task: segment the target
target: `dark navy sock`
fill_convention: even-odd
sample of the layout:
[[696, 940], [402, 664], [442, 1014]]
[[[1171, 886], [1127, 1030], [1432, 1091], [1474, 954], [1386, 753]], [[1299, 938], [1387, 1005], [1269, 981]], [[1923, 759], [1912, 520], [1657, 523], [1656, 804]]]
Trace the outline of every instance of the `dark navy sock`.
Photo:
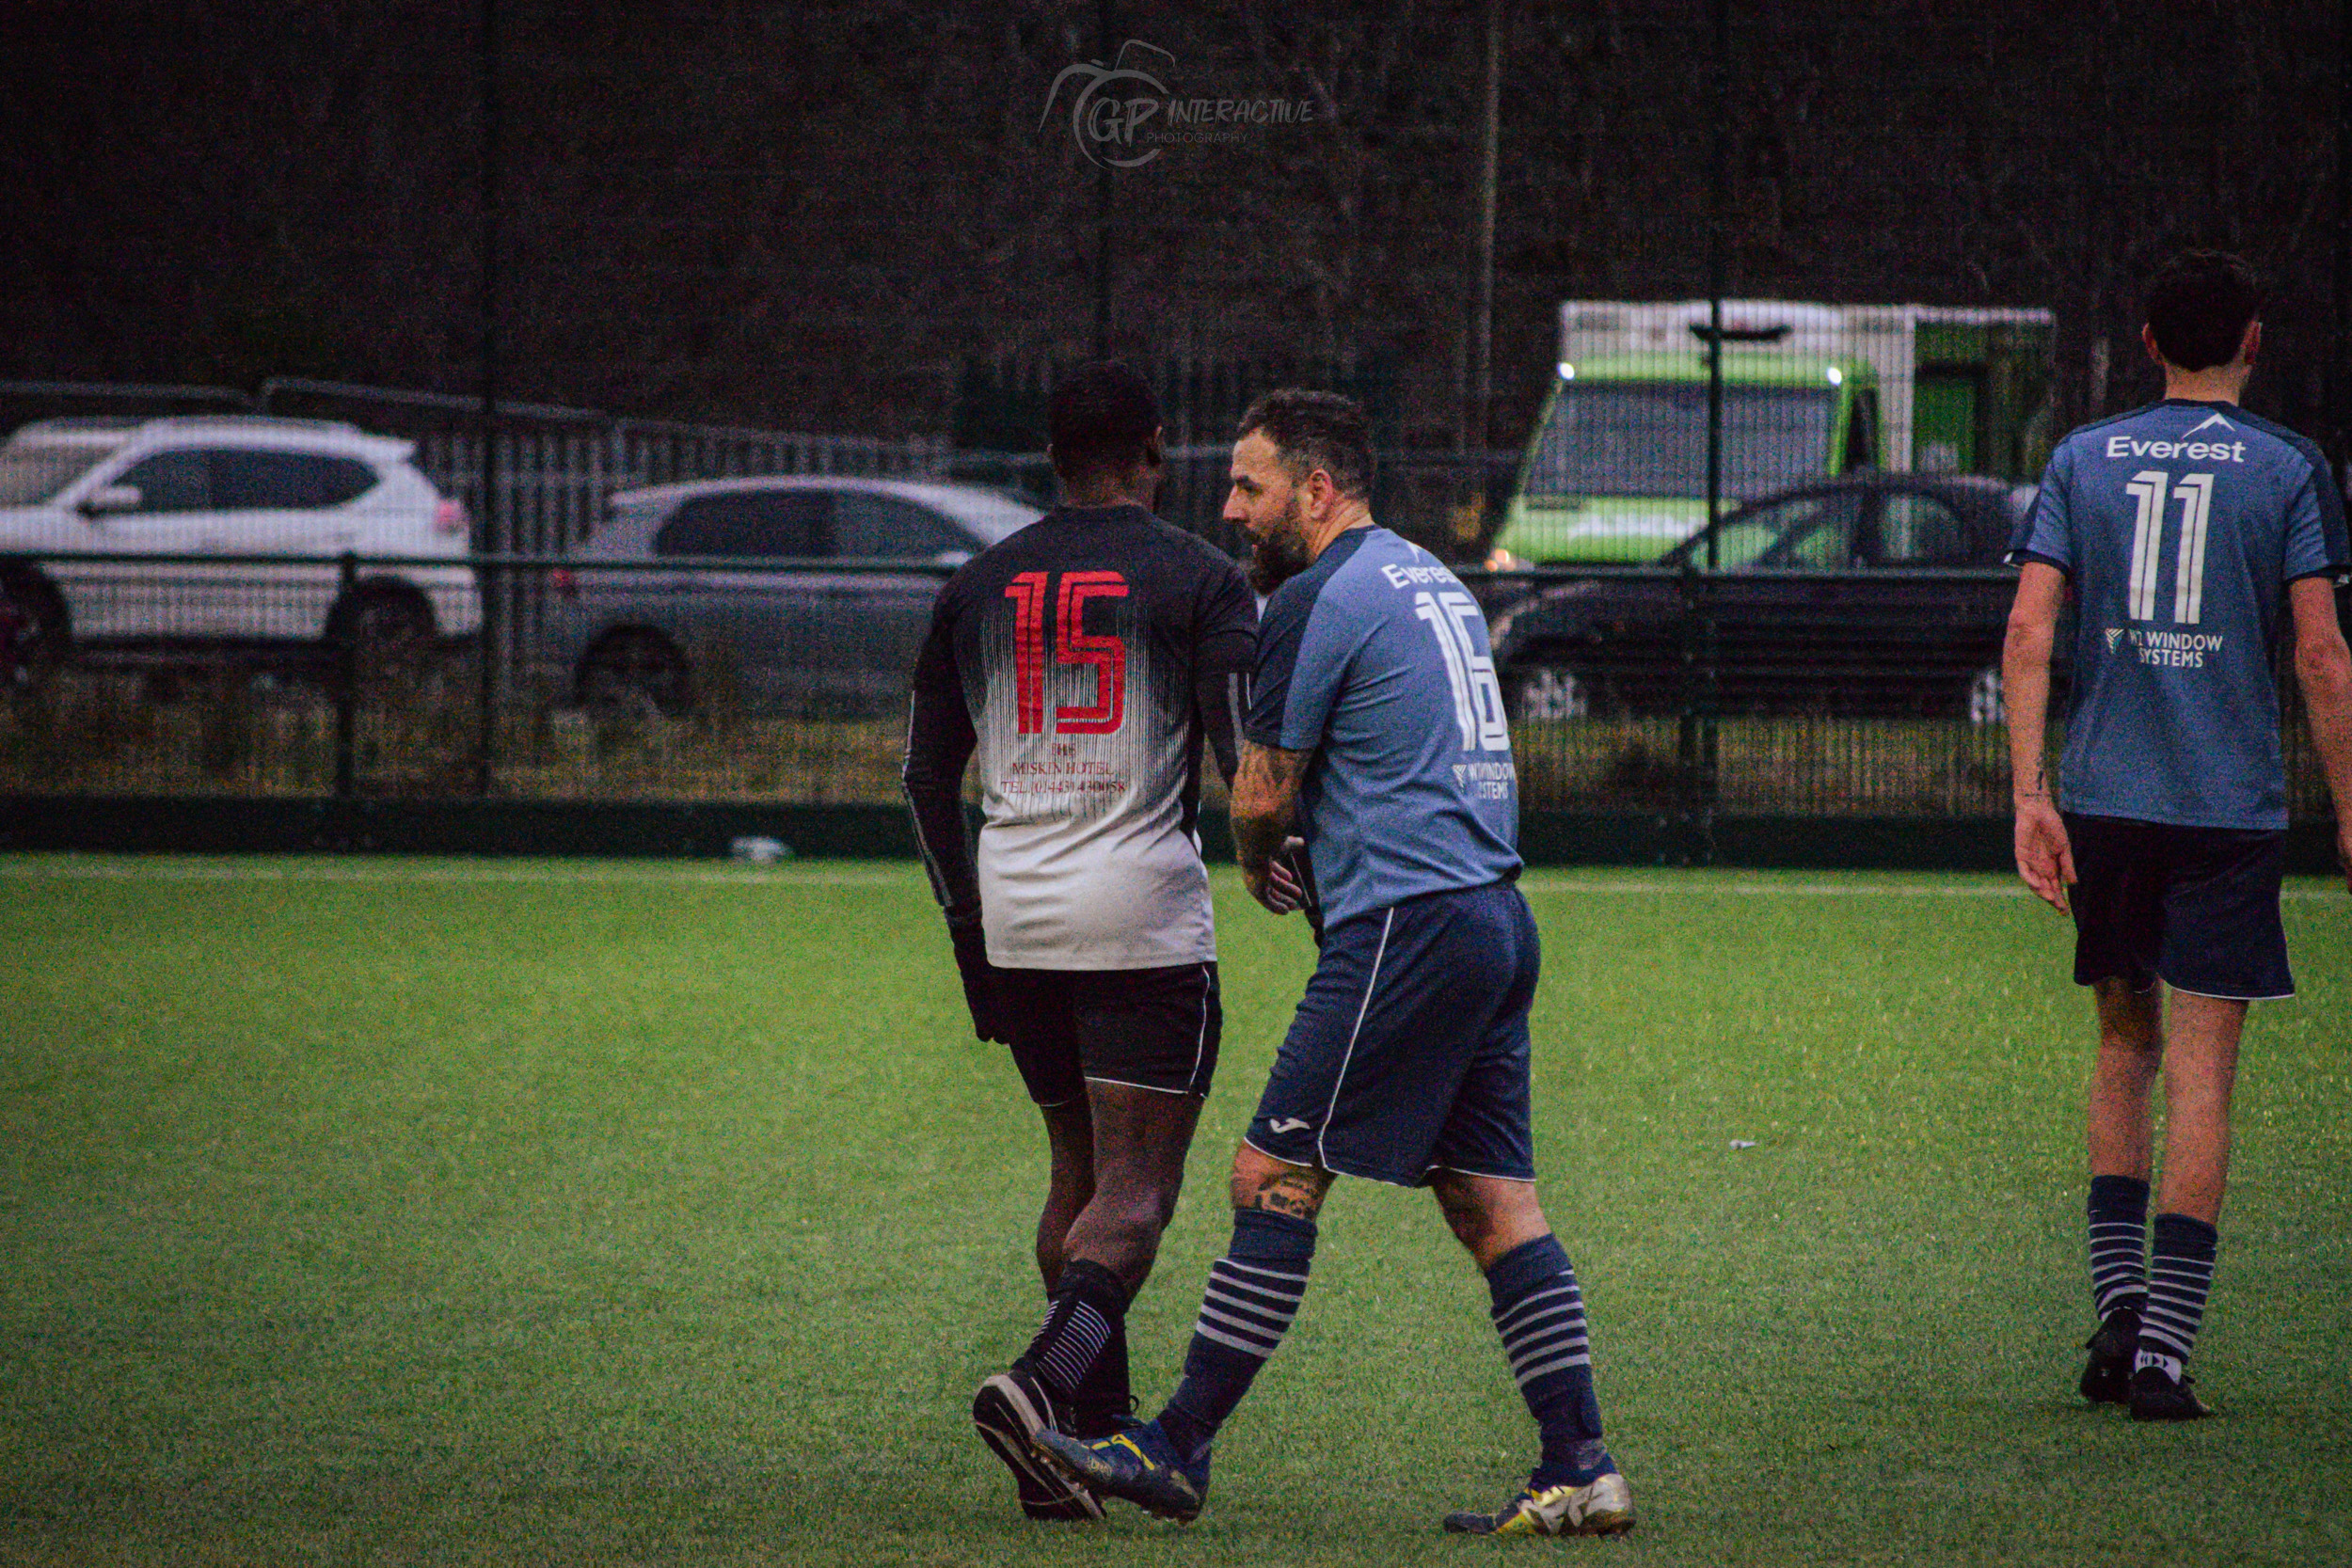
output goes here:
[[2153, 1218], [2147, 1304], [2142, 1318], [2134, 1370], [2156, 1366], [2177, 1382], [2194, 1346], [2213, 1277], [2217, 1249], [2217, 1234], [2215, 1227], [2183, 1213], [2160, 1213]]
[[2147, 1293], [2145, 1263], [2147, 1208], [2150, 1191], [2148, 1182], [2123, 1175], [2093, 1176], [2087, 1209], [2090, 1275], [2095, 1314], [2103, 1322], [2117, 1310], [2145, 1311]]
[[1616, 1468], [1602, 1443], [1601, 1418], [1592, 1376], [1585, 1309], [1570, 1260], [1555, 1236], [1547, 1234], [1514, 1248], [1486, 1272], [1492, 1298], [1491, 1314], [1518, 1384], [1542, 1435], [1542, 1456], [1530, 1483], [1536, 1487], [1583, 1483]]
[[1127, 1340], [1123, 1316], [1112, 1321], [1110, 1337], [1077, 1387], [1069, 1395], [1073, 1434], [1090, 1440], [1115, 1433], [1133, 1409]]
[[1081, 1259], [1066, 1263], [1053, 1289], [1044, 1323], [1015, 1366], [1035, 1374], [1057, 1400], [1069, 1401], [1082, 1386], [1098, 1358], [1114, 1336], [1114, 1325], [1122, 1323], [1130, 1293], [1116, 1275], [1096, 1262]]
[[1277, 1348], [1302, 1301], [1316, 1238], [1315, 1223], [1269, 1211], [1237, 1210], [1228, 1255], [1213, 1263], [1181, 1384], [1157, 1420], [1185, 1464], [1198, 1459], [1242, 1400], [1260, 1368]]

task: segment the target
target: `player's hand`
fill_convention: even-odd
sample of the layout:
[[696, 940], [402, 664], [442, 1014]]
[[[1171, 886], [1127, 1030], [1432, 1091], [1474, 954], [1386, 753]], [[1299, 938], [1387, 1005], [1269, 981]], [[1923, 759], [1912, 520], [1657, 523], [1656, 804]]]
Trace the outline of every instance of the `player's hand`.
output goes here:
[[1263, 868], [1245, 866], [1245, 880], [1253, 897], [1271, 912], [1280, 916], [1296, 911], [1304, 904], [1306, 896], [1304, 885], [1291, 860], [1292, 852], [1303, 845], [1303, 839], [1289, 837]]
[[995, 971], [987, 958], [984, 931], [977, 923], [967, 927], [950, 927], [950, 936], [976, 1036], [979, 1040], [1011, 1044], [1011, 1033], [994, 980]]
[[2019, 876], [2035, 894], [2061, 913], [2069, 913], [2067, 889], [2076, 879], [2068, 834], [2058, 811], [2046, 797], [2019, 800], [2015, 808], [2014, 850]]

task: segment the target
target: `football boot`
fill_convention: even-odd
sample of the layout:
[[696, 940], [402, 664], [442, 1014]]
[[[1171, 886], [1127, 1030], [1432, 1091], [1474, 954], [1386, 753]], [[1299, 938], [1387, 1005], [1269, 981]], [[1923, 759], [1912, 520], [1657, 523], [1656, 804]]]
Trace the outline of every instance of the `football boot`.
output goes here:
[[1530, 1484], [1496, 1513], [1456, 1512], [1444, 1519], [1445, 1531], [1476, 1535], [1524, 1536], [1614, 1535], [1631, 1530], [1636, 1521], [1629, 1487], [1621, 1474], [1612, 1470], [1582, 1483], [1565, 1483], [1541, 1489]]
[[1189, 1524], [1201, 1513], [1209, 1481], [1210, 1457], [1206, 1449], [1190, 1465], [1182, 1461], [1155, 1420], [1095, 1441], [1082, 1441], [1051, 1430], [1040, 1433], [1035, 1439], [1039, 1451], [1052, 1462], [1071, 1485], [1100, 1495], [1121, 1497], [1153, 1515]]
[[2185, 1375], [2176, 1380], [2156, 1366], [2139, 1368], [2130, 1378], [2128, 1399], [2130, 1416], [2136, 1421], [2183, 1421], [2207, 1418], [2214, 1413], [2191, 1390], [2193, 1380]]
[[1035, 1444], [1040, 1433], [1052, 1432], [1057, 1416], [1050, 1394], [1039, 1380], [1025, 1370], [1015, 1369], [991, 1376], [981, 1385], [973, 1401], [973, 1421], [981, 1437], [1013, 1474], [1022, 1509], [1026, 1517], [1039, 1520], [1097, 1520], [1104, 1516], [1101, 1502], [1087, 1486], [1074, 1482], [1039, 1456]]
[[2078, 1385], [2082, 1397], [2093, 1403], [2128, 1403], [2140, 1320], [2137, 1310], [2126, 1307], [2110, 1313], [2084, 1347], [2090, 1353]]

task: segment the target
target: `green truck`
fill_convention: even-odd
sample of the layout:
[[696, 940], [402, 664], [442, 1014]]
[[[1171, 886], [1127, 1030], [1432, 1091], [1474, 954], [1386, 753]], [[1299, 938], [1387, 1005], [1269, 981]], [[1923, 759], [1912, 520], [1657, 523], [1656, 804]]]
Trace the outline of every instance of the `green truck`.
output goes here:
[[[1722, 509], [1814, 480], [1868, 467], [2035, 477], [2048, 451], [2051, 318], [2047, 310], [1724, 300], [1722, 306]], [[1709, 356], [1717, 334], [1709, 301], [1648, 304], [1571, 301], [1562, 305], [1561, 357], [1487, 563], [1502, 570], [1555, 562], [1648, 562], [1697, 531], [1707, 515]]]

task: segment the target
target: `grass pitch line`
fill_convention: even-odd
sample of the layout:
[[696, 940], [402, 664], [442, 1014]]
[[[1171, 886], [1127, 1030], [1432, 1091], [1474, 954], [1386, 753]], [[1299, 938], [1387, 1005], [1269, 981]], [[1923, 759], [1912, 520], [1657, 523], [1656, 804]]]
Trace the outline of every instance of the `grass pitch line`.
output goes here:
[[[1615, 880], [1526, 877], [1518, 885], [1528, 895], [1591, 894], [1609, 895], [1656, 895], [1938, 898], [2032, 898], [2032, 893], [2020, 881], [1923, 882], [1915, 884], [1804, 882], [1730, 882], [1693, 874], [1688, 880]], [[2323, 900], [2346, 896], [2341, 889], [2324, 881], [2319, 886], [2287, 886], [2280, 892], [2283, 900]]]
[[[669, 884], [788, 888], [903, 887], [921, 883], [916, 868], [758, 867], [694, 863], [616, 863], [521, 861], [510, 863], [420, 862], [300, 856], [280, 862], [248, 859], [212, 861], [68, 855], [0, 860], [0, 880], [437, 884], [451, 885], [600, 885]], [[1668, 879], [1606, 879], [1533, 875], [1518, 884], [1530, 895], [1788, 897], [1945, 899], [2031, 897], [2022, 883], [1986, 879], [1905, 883], [1728, 880], [1719, 872], [1697, 869]], [[2345, 896], [2330, 881], [2282, 889], [2283, 899], [2319, 901]]]
[[511, 864], [464, 864], [302, 860], [281, 864], [250, 863], [149, 862], [127, 858], [116, 860], [0, 863], [0, 879], [40, 880], [531, 885], [671, 883], [757, 887], [876, 887], [914, 885], [921, 880], [913, 871], [741, 868], [738, 867], [566, 864], [533, 863]]
[[1528, 895], [1589, 894], [1614, 895], [1819, 896], [1880, 896], [1921, 898], [2031, 896], [2022, 883], [2012, 886], [1986, 883], [1899, 885], [1810, 882], [1773, 882], [1736, 883], [1696, 879], [1688, 881], [1611, 880], [1527, 877], [1518, 884]]

